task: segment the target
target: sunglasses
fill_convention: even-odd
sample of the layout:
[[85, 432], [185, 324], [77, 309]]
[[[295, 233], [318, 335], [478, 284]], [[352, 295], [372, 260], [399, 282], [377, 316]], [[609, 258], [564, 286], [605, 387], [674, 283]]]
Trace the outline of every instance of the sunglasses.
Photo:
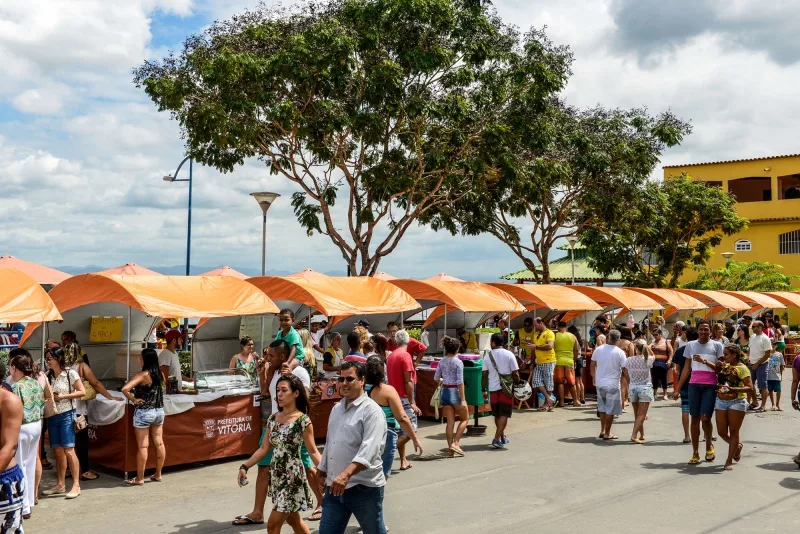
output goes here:
[[343, 383], [345, 382], [350, 383], [354, 382], [357, 378], [352, 376], [342, 377], [344, 376], [340, 376], [338, 377], [338, 381], [339, 383]]

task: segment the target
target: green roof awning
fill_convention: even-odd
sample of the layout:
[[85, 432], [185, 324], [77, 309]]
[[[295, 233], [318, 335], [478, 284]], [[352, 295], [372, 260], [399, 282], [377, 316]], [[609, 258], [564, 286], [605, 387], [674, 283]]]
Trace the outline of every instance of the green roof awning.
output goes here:
[[[583, 282], [590, 281], [602, 280], [614, 282], [620, 282], [624, 279], [618, 274], [614, 273], [606, 277], [601, 276], [598, 272], [589, 267], [587, 258], [579, 258], [576, 253], [575, 268], [575, 280]], [[572, 263], [569, 257], [563, 257], [555, 260], [549, 263], [550, 271], [550, 278], [552, 282], [572, 282]], [[512, 280], [535, 281], [535, 277], [529, 269], [524, 269], [519, 271], [507, 274], [500, 277], [500, 279], [507, 280]]]

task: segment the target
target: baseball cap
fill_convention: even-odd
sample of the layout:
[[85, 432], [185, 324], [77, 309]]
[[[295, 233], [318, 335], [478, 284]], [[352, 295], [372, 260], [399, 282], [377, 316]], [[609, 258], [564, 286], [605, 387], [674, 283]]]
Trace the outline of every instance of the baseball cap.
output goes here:
[[165, 338], [166, 342], [169, 343], [174, 340], [182, 337], [182, 335], [180, 331], [175, 329], [171, 329], [173, 330], [170, 330], [166, 333]]
[[357, 325], [360, 326], [367, 328], [369, 328], [370, 325], [369, 322], [366, 320], [363, 319], [358, 321]]

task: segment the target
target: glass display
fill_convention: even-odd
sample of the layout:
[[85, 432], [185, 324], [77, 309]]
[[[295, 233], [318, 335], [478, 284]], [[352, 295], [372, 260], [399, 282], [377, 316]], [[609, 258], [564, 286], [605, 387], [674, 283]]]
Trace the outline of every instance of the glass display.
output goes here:
[[218, 370], [199, 371], [195, 373], [195, 388], [199, 391], [222, 392], [233, 392], [258, 391], [258, 386], [255, 380], [243, 369], [220, 369]]

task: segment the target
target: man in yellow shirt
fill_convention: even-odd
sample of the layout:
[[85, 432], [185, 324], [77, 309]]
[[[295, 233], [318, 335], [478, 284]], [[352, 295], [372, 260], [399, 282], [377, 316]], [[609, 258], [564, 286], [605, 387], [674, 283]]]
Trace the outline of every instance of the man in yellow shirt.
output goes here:
[[522, 360], [526, 367], [533, 364], [533, 360], [535, 356], [533, 345], [536, 333], [533, 326], [533, 318], [529, 317], [524, 319], [523, 328], [518, 331], [513, 342], [513, 346], [519, 346], [523, 351], [520, 355], [520, 359]]
[[472, 354], [477, 354], [478, 350], [478, 346], [477, 339], [475, 333], [468, 331], [463, 328], [457, 330], [458, 337], [461, 344], [460, 351], [465, 354], [469, 353]]
[[545, 398], [545, 406], [538, 408], [541, 410], [552, 411], [554, 405], [551, 395], [554, 389], [554, 383], [553, 376], [556, 363], [556, 356], [554, 348], [555, 335], [546, 325], [541, 317], [536, 317], [534, 321], [535, 331], [532, 344], [527, 345], [535, 349], [536, 363], [533, 373], [532, 382], [532, 386], [543, 394]]

